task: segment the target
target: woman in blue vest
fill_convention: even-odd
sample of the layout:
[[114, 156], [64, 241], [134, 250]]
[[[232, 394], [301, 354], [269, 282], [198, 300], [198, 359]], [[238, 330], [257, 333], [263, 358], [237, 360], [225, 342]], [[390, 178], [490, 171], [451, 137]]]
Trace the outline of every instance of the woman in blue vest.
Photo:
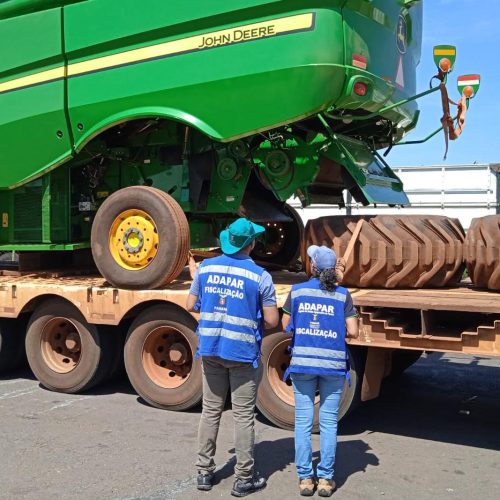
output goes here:
[[317, 468], [317, 489], [320, 496], [329, 497], [335, 489], [333, 478], [337, 436], [337, 418], [340, 401], [345, 381], [348, 376], [348, 358], [345, 341], [346, 336], [356, 338], [358, 334], [358, 317], [348, 290], [337, 284], [335, 252], [327, 247], [309, 246], [307, 253], [311, 260], [312, 276], [308, 281], [293, 286], [283, 309], [286, 314], [284, 320], [286, 331], [292, 332], [292, 356], [289, 371], [293, 385], [295, 398], [295, 459], [299, 481], [299, 488], [301, 496], [310, 496], [314, 494], [316, 482], [312, 464], [311, 436], [314, 414], [314, 400], [318, 389], [320, 396], [320, 411], [319, 415], [320, 435], [320, 461]]

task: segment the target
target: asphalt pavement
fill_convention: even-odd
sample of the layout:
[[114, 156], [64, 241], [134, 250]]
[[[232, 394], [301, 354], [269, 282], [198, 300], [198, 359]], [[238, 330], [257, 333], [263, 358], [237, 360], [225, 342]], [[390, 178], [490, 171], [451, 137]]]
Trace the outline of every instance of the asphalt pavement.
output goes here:
[[[137, 500], [230, 498], [234, 461], [232, 440], [233, 436], [231, 410], [225, 411], [220, 431], [217, 455], [217, 484], [210, 493], [196, 491], [194, 465], [196, 450], [196, 438], [200, 409], [179, 413], [158, 410], [142, 403], [126, 380], [115, 381], [83, 395], [68, 395], [51, 392], [40, 387], [28, 369], [0, 376], [0, 499], [104, 499]], [[425, 356], [399, 379], [385, 382], [380, 398], [364, 404], [340, 424], [336, 466], [337, 491], [332, 498], [345, 499], [438, 499], [498, 499], [500, 495], [500, 358], [471, 357], [454, 354]], [[257, 500], [299, 498], [293, 458], [293, 433], [276, 428], [258, 415], [256, 454], [257, 468], [269, 481], [266, 489], [249, 497]], [[316, 435], [313, 442], [317, 451], [319, 442]]]

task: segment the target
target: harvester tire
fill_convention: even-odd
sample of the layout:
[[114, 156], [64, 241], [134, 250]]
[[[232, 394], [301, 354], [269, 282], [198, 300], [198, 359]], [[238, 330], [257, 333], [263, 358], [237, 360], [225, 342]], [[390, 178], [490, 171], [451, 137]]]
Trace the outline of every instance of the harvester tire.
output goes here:
[[[290, 343], [290, 335], [283, 332], [277, 332], [265, 336], [262, 343], [262, 374], [257, 396], [257, 408], [270, 422], [281, 428], [290, 430], [294, 428], [295, 412], [294, 396], [292, 384], [289, 377], [286, 381], [282, 380], [290, 359], [288, 352], [288, 347]], [[356, 408], [360, 401], [361, 388], [366, 357], [366, 349], [357, 347], [349, 347], [351, 370], [350, 369], [351, 385], [346, 382], [340, 404], [338, 416], [339, 420]], [[315, 408], [313, 428], [314, 433], [319, 431], [319, 395], [315, 401]]]
[[202, 381], [201, 360], [194, 360], [197, 347], [196, 320], [183, 311], [167, 304], [153, 306], [140, 313], [131, 324], [125, 343], [124, 355], [125, 367], [129, 380], [140, 397], [149, 404], [158, 408], [179, 411], [188, 409], [198, 404], [202, 397]]
[[179, 275], [187, 262], [190, 244], [188, 221], [179, 204], [168, 194], [155, 188], [144, 186], [131, 186], [115, 192], [103, 202], [97, 213], [92, 226], [91, 242], [94, 261], [102, 276], [112, 285], [120, 288], [139, 289], [154, 289], [171, 282]]
[[258, 241], [254, 250], [251, 255], [254, 259], [264, 264], [267, 269], [281, 269], [289, 266], [294, 267], [300, 255], [301, 247], [301, 243], [304, 233], [304, 225], [300, 216], [296, 210], [289, 205], [285, 204], [283, 208], [285, 213], [293, 219], [289, 222], [270, 221], [262, 223], [266, 230], [265, 236], [266, 246]]
[[440, 216], [408, 215], [403, 216], [391, 215], [379, 215], [375, 216], [342, 216], [324, 217], [309, 221], [306, 227], [304, 242], [302, 248], [302, 257], [308, 269], [310, 264], [306, 256], [306, 250], [309, 245], [325, 245], [335, 250], [338, 256], [342, 256], [346, 249], [359, 220], [364, 219], [350, 259], [347, 263], [342, 284], [346, 286], [373, 288], [407, 288], [440, 287], [455, 285], [460, 282], [464, 270], [463, 255], [464, 230], [458, 220]]
[[0, 372], [6, 372], [18, 368], [22, 363], [25, 358], [25, 353], [24, 340], [26, 323], [19, 318], [14, 319], [6, 318], [0, 318]]
[[51, 390], [66, 393], [78, 393], [89, 389], [97, 385], [104, 380], [109, 372], [113, 353], [113, 344], [112, 333], [87, 322], [81, 313], [76, 307], [62, 299], [47, 299], [36, 308], [29, 321], [26, 336], [26, 353], [29, 365], [34, 374], [43, 386]]
[[493, 290], [500, 290], [500, 215], [485, 216], [487, 217], [473, 219], [465, 240], [465, 259], [469, 276], [471, 280], [476, 286]]

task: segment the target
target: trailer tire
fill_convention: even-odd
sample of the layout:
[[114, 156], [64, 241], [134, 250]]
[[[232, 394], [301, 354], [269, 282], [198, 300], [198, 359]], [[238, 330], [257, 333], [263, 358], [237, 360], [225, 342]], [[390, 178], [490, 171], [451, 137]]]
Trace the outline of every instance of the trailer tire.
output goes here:
[[476, 286], [493, 290], [500, 290], [500, 215], [493, 215], [474, 219], [472, 221], [465, 240], [465, 258], [468, 272], [471, 280]]
[[25, 349], [24, 340], [26, 324], [21, 318], [12, 319], [10, 318], [0, 318], [0, 372], [4, 372], [16, 369], [21, 365], [25, 358]]
[[124, 374], [123, 347], [124, 349], [124, 334], [122, 329], [116, 326], [103, 325], [99, 325], [100, 340], [103, 345], [102, 351], [105, 358], [103, 361], [105, 368], [96, 383], [96, 385], [118, 378], [120, 374]]
[[[295, 413], [294, 397], [292, 385], [289, 378], [285, 383], [282, 379], [289, 362], [288, 348], [291, 336], [283, 332], [277, 332], [265, 336], [262, 343], [262, 375], [257, 394], [257, 408], [269, 421], [279, 427], [290, 430], [294, 429]], [[366, 357], [366, 349], [357, 347], [349, 347], [351, 366], [350, 374], [351, 380], [351, 386], [346, 382], [339, 409], [338, 418], [340, 420], [356, 408], [360, 401], [362, 378]], [[313, 432], [319, 432], [319, 396], [315, 402], [315, 407], [313, 427]]]
[[132, 385], [141, 398], [151, 405], [158, 408], [179, 411], [188, 409], [198, 404], [202, 398], [202, 381], [201, 360], [193, 359], [197, 348], [196, 321], [186, 313], [166, 304], [153, 306], [139, 314], [130, 326], [125, 343], [124, 353], [125, 369]]
[[169, 195], [161, 190], [146, 186], [131, 186], [117, 191], [107, 198], [100, 207], [92, 224], [91, 245], [95, 264], [104, 278], [114, 286], [121, 288], [138, 289], [154, 289], [173, 281], [180, 273], [187, 262], [190, 245], [188, 221], [179, 204]]
[[440, 216], [410, 215], [379, 215], [375, 216], [339, 216], [323, 217], [307, 222], [302, 249], [302, 258], [309, 272], [310, 265], [306, 252], [308, 245], [325, 245], [335, 250], [341, 257], [347, 248], [358, 222], [364, 220], [358, 237], [355, 242], [352, 258], [348, 260], [342, 284], [346, 286], [378, 288], [406, 288], [439, 287], [459, 284], [464, 271], [463, 254], [464, 230], [458, 220]]
[[26, 336], [26, 353], [30, 367], [33, 372], [42, 385], [50, 390], [67, 393], [76, 393], [87, 390], [101, 382], [108, 372], [112, 355], [112, 341], [110, 333], [94, 325], [87, 322], [81, 313], [76, 307], [62, 299], [47, 299], [36, 308], [29, 321]]

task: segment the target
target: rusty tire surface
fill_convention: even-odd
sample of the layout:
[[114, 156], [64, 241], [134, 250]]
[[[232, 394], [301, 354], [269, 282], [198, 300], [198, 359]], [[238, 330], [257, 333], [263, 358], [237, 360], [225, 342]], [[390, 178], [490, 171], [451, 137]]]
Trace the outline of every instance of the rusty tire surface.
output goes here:
[[463, 258], [465, 233], [458, 220], [440, 216], [410, 215], [379, 215], [375, 216], [340, 216], [324, 217], [309, 221], [306, 227], [302, 253], [302, 257], [308, 268], [310, 260], [306, 258], [306, 249], [310, 244], [324, 245], [334, 249], [339, 257], [343, 256], [358, 221], [364, 219], [360, 233], [346, 267], [342, 284], [355, 287], [406, 288], [439, 287], [455, 285], [460, 282], [464, 268]]
[[[138, 289], [142, 288], [151, 289], [160, 287], [173, 281], [180, 273], [187, 262], [190, 243], [189, 225], [185, 215], [178, 203], [168, 194], [155, 188], [144, 186], [131, 186], [117, 191], [107, 198], [100, 207], [92, 224], [91, 244], [93, 257], [98, 270], [105, 279], [114, 286], [121, 288]], [[117, 263], [109, 248], [109, 233], [115, 219], [122, 213], [130, 209], [142, 210], [150, 214], [157, 225], [158, 237], [159, 241], [156, 255], [148, 265], [142, 269], [132, 270], [126, 269]]]
[[[151, 405], [158, 408], [179, 411], [188, 409], [198, 404], [202, 397], [202, 379], [201, 360], [194, 359], [197, 347], [196, 321], [186, 312], [165, 304], [150, 307], [138, 315], [130, 326], [125, 343], [124, 354], [125, 370], [132, 385], [141, 398]], [[172, 352], [178, 355], [181, 349], [180, 359], [171, 361]]]
[[21, 318], [0, 318], [0, 373], [16, 369], [22, 364], [25, 359], [25, 343], [24, 345], [26, 326], [26, 322]]
[[465, 259], [469, 275], [472, 281], [476, 286], [493, 290], [500, 290], [500, 215], [485, 216], [487, 217], [473, 219], [465, 240]]
[[[50, 390], [67, 393], [77, 393], [94, 387], [104, 380], [109, 372], [114, 353], [113, 347], [114, 341], [110, 332], [88, 323], [76, 307], [62, 299], [47, 299], [38, 306], [32, 315], [28, 324], [25, 343], [29, 366], [42, 385]], [[79, 339], [79, 349], [72, 353], [61, 351], [61, 341], [57, 338], [58, 332], [50, 332], [66, 324], [66, 329], [75, 332]], [[58, 343], [51, 346], [51, 339]]]
[[[286, 381], [281, 380], [289, 362], [288, 348], [291, 336], [287, 333], [277, 332], [265, 336], [262, 343], [262, 373], [257, 395], [257, 408], [269, 421], [280, 428], [292, 430], [294, 428], [295, 412], [293, 389], [290, 379]], [[349, 347], [351, 366], [351, 386], [346, 382], [340, 404], [338, 416], [339, 420], [355, 409], [359, 404], [364, 367], [366, 359], [366, 349], [357, 347]], [[313, 432], [319, 432], [319, 395], [315, 401], [315, 408], [313, 426]]]

